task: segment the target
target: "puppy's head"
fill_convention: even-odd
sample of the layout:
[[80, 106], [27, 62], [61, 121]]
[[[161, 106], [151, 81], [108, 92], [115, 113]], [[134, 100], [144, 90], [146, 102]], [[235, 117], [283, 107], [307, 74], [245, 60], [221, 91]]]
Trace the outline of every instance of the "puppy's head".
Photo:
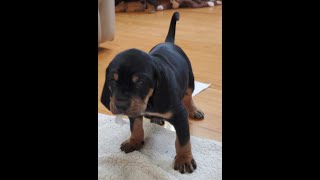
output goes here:
[[154, 83], [154, 74], [152, 66], [151, 57], [146, 53], [142, 51], [135, 49], [130, 49], [120, 53], [112, 60], [107, 69], [106, 72], [105, 82], [102, 94], [101, 99], [102, 104], [110, 110], [114, 114], [124, 114], [130, 117], [135, 117], [141, 115], [145, 110], [147, 106], [148, 101], [150, 97], [153, 93]]

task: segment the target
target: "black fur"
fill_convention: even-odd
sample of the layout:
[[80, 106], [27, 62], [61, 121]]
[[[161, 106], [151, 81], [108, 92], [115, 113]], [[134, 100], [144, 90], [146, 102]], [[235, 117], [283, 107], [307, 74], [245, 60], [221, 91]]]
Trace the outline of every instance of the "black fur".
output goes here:
[[136, 118], [130, 118], [132, 117], [129, 118], [130, 124], [130, 131], [132, 132], [135, 119]]
[[[149, 53], [136, 49], [125, 50], [114, 57], [106, 70], [106, 76], [101, 98], [102, 104], [107, 108], [112, 110], [115, 114], [120, 113], [128, 115], [130, 120], [130, 130], [133, 131], [133, 125], [136, 117], [143, 115], [147, 118], [151, 118], [151, 121], [163, 123], [163, 117], [153, 117], [152, 113], [169, 114], [173, 114], [165, 119], [175, 127], [178, 143], [182, 147], [190, 141], [190, 135], [188, 121], [188, 113], [182, 101], [183, 97], [187, 94], [187, 89], [194, 90], [194, 78], [191, 65], [187, 56], [181, 48], [174, 44], [175, 34], [175, 28], [176, 22], [179, 18], [179, 13], [175, 12], [172, 17], [169, 30], [165, 42], [157, 45], [151, 49]], [[195, 170], [196, 166], [194, 159], [188, 159], [189, 164], [183, 164], [186, 168], [188, 172], [192, 172], [191, 165]], [[126, 102], [130, 102], [129, 108], [120, 112], [115, 107]], [[182, 174], [185, 168], [181, 168], [181, 159], [180, 162], [175, 161], [175, 165], [174, 169], [179, 170]], [[121, 150], [128, 152], [133, 151], [135, 147], [121, 145]], [[111, 96], [114, 103], [111, 108], [110, 103]], [[148, 93], [150, 97], [147, 102]], [[133, 106], [132, 102], [137, 103]], [[139, 109], [131, 107], [140, 107]]]
[[169, 42], [174, 43], [175, 33], [176, 21], [178, 21], [180, 17], [179, 18], [179, 13], [175, 12], [172, 17], [169, 29], [168, 34], [166, 38], [165, 42]]
[[[110, 110], [110, 97], [116, 92], [115, 96], [124, 96], [145, 98], [150, 88], [154, 89], [153, 95], [149, 99], [146, 111], [149, 112], [165, 113], [169, 111], [173, 113], [173, 118], [165, 119], [175, 127], [179, 143], [182, 145], [186, 144], [190, 138], [188, 122], [188, 114], [182, 103], [182, 99], [186, 93], [187, 88], [194, 89], [194, 78], [190, 62], [187, 56], [180, 47], [174, 44], [175, 28], [176, 21], [179, 19], [179, 13], [175, 12], [172, 17], [169, 31], [165, 42], [154, 47], [148, 54], [137, 49], [130, 49], [122, 52], [113, 59], [106, 71], [106, 79], [101, 98], [101, 102]], [[139, 74], [141, 79], [144, 81], [143, 87], [136, 88], [134, 83], [130, 82], [132, 74]], [[119, 73], [119, 81], [117, 85], [110, 85], [112, 73], [116, 71]], [[133, 122], [132, 117], [130, 117], [130, 122]], [[113, 90], [110, 92], [109, 87]]]
[[[188, 122], [188, 113], [182, 102], [182, 100], [188, 88], [190, 88], [193, 92], [194, 86], [194, 78], [190, 62], [187, 56], [181, 48], [174, 44], [175, 28], [176, 21], [179, 19], [179, 13], [175, 12], [172, 17], [169, 31], [165, 42], [157, 45], [151, 49], [149, 54], [137, 49], [129, 49], [118, 54], [109, 65], [106, 71], [106, 79], [101, 98], [101, 102], [110, 110], [110, 98], [113, 94], [115, 96], [138, 97], [144, 100], [150, 88], [154, 89], [153, 95], [150, 98], [147, 105], [146, 112], [154, 112], [161, 113], [172, 112], [172, 118], [166, 120], [175, 127], [177, 135], [180, 145], [184, 145], [189, 141], [190, 137]], [[140, 87], [136, 87], [136, 84], [131, 81], [132, 74], [138, 74], [143, 83]], [[113, 72], [118, 72], [119, 76], [119, 79], [115, 85], [112, 79]], [[132, 123], [134, 117], [129, 117]]]

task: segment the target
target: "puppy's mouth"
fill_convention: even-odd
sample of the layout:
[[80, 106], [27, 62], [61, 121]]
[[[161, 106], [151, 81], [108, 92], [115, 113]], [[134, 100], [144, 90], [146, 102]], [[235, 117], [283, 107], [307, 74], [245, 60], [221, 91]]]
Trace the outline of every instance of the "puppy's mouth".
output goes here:
[[143, 115], [145, 111], [147, 105], [144, 102], [144, 101], [138, 98], [132, 98], [127, 102], [115, 102], [111, 97], [110, 108], [111, 112], [115, 115], [120, 114], [126, 115], [130, 117], [135, 117]]
[[144, 115], [146, 110], [148, 101], [151, 96], [153, 92], [153, 89], [149, 89], [149, 91], [147, 95], [144, 99], [137, 97], [134, 96], [125, 102], [121, 102], [115, 101], [115, 98], [113, 97], [110, 98], [110, 109], [113, 114], [118, 115], [116, 114], [121, 114], [126, 115], [130, 117], [135, 117]]

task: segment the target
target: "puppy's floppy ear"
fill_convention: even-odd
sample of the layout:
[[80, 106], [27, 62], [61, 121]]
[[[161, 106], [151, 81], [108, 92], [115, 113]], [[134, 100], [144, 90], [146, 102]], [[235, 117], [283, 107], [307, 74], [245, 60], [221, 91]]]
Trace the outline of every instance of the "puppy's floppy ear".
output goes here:
[[109, 71], [109, 67], [106, 69], [105, 82], [102, 92], [101, 98], [101, 102], [109, 111], [110, 109], [110, 103], [111, 93], [109, 87], [109, 82], [107, 76]]

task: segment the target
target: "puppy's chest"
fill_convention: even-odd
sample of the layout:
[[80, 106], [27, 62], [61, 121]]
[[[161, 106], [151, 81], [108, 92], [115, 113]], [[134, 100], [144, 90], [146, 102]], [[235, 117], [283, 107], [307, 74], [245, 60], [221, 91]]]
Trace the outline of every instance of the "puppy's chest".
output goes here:
[[148, 103], [147, 106], [146, 110], [144, 111], [147, 113], [161, 113], [159, 114], [166, 112], [168, 109], [168, 107], [165, 107], [169, 105], [157, 106], [155, 105], [153, 99], [151, 98]]
[[146, 110], [144, 114], [144, 117], [152, 119], [150, 118], [162, 118], [168, 120], [172, 118], [173, 114], [171, 111], [163, 112], [157, 112], [150, 108]]
[[166, 119], [171, 119], [173, 114], [171, 110], [170, 112], [170, 108], [167, 108], [170, 106], [164, 107], [166, 108], [162, 107], [162, 109], [158, 109], [160, 108], [153, 106], [155, 105], [151, 103], [153, 102], [149, 102], [147, 106], [146, 110], [144, 114], [144, 117], [148, 118], [152, 118], [154, 117]]
[[154, 106], [153, 101], [153, 100], [154, 99], [150, 98], [145, 111], [148, 112], [156, 112], [157, 110]]

